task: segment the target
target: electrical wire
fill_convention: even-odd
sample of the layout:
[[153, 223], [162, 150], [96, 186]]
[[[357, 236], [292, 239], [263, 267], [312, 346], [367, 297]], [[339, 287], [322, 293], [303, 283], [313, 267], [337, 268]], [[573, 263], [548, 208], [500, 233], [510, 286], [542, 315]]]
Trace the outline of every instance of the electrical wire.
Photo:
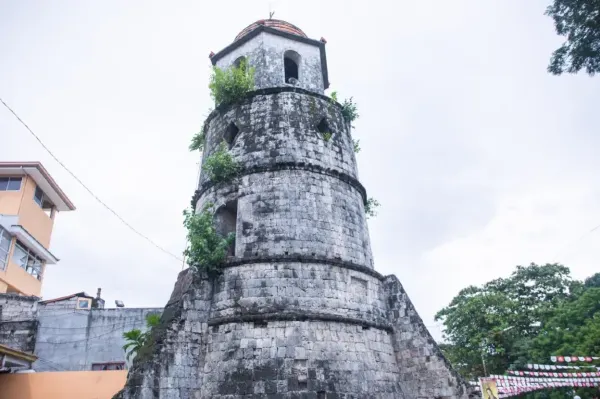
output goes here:
[[51, 157], [77, 181], [92, 197], [116, 217], [126, 226], [135, 233], [146, 240], [159, 250], [167, 254], [181, 262], [183, 262], [183, 260], [177, 256], [162, 247], [145, 235], [136, 229], [126, 221], [115, 211], [105, 203], [90, 189], [68, 168], [63, 164], [41, 140], [23, 120], [18, 115], [1, 97], [0, 101], [4, 105], [41, 145]]
[[599, 229], [600, 229], [600, 225], [597, 225], [590, 230], [586, 232], [581, 236], [570, 244], [569, 244], [561, 249], [554, 257], [555, 260], [558, 261], [558, 257], [563, 254], [564, 254], [567, 249], [577, 244], [586, 237], [590, 234]]

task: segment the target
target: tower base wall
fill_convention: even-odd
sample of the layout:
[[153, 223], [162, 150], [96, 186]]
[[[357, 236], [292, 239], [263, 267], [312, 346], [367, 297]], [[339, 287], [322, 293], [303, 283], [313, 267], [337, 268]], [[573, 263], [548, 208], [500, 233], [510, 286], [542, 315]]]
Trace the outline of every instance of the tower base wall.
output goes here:
[[[214, 317], [224, 286], [231, 286], [232, 277], [252, 266], [226, 268], [223, 276], [213, 279], [185, 270], [180, 274], [159, 326], [155, 328], [147, 345], [140, 350], [129, 373], [126, 387], [114, 397], [119, 399], [280, 398], [334, 398], [469, 399], [468, 386], [452, 369], [429, 334], [397, 278], [393, 276], [379, 277], [386, 305], [387, 324], [362, 323], [356, 319], [329, 314], [302, 312], [263, 312], [237, 313], [229, 317]], [[265, 265], [256, 265], [258, 275], [265, 270]], [[294, 264], [293, 269], [297, 271], [302, 265]]]

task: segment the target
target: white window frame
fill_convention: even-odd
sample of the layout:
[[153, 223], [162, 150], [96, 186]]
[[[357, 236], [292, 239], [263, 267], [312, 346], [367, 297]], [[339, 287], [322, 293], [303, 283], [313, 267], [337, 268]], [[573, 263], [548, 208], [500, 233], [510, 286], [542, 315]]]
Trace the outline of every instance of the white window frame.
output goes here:
[[[21, 177], [9, 177], [1, 176], [0, 178], [8, 179], [7, 188], [5, 189], [0, 189], [0, 191], [6, 191], [17, 192], [21, 190], [23, 182], [23, 178]], [[17, 189], [9, 189], [8, 186], [10, 184], [11, 180], [16, 180], [18, 179], [19, 181], [19, 188]]]
[[[5, 270], [8, 262], [8, 256], [10, 252], [10, 248], [12, 239], [12, 237], [4, 228], [0, 227], [0, 270]], [[8, 241], [8, 246], [7, 250], [3, 249], [1, 245], [4, 241]]]
[[[41, 281], [43, 272], [44, 261], [26, 246], [18, 240], [15, 244], [15, 249], [13, 252], [13, 261], [30, 275], [35, 278]], [[26, 253], [26, 257], [24, 265], [21, 260], [14, 259], [15, 253], [17, 248]], [[30, 265], [30, 260], [34, 262]], [[32, 272], [36, 272], [35, 274]]]
[[[76, 308], [82, 310], [90, 310], [92, 306], [92, 300], [89, 298], [78, 298], [77, 301]], [[82, 303], [86, 303], [89, 304], [85, 307], [82, 307], [81, 305]]]

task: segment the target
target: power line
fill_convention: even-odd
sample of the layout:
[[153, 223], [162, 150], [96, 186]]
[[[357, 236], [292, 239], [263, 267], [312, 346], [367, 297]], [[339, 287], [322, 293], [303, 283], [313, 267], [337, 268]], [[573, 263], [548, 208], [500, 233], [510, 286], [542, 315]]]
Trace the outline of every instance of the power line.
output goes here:
[[1, 97], [0, 101], [17, 119], [35, 138], [57, 163], [63, 167], [88, 193], [115, 216], [132, 231], [149, 242], [154, 246], [163, 252], [171, 256], [181, 262], [183, 262], [182, 259], [160, 246], [148, 237], [133, 227], [111, 208], [106, 204], [83, 183], [79, 178], [60, 161], [31, 129], [16, 113], [11, 107], [6, 104]]
[[600, 225], [597, 225], [590, 230], [586, 232], [576, 240], [566, 246], [555, 255], [554, 258], [557, 262], [559, 256], [565, 253], [568, 248], [572, 247], [577, 244], [586, 237], [590, 234], [599, 229], [600, 229]]

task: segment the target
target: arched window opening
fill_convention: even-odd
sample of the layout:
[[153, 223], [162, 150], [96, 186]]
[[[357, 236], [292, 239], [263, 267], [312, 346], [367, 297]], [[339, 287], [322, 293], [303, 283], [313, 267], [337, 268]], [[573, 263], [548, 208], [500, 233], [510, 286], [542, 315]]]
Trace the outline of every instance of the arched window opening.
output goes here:
[[332, 135], [332, 132], [330, 127], [325, 117], [324, 116], [316, 127], [319, 132], [322, 136], [325, 141], [327, 142], [331, 139]]
[[296, 85], [299, 81], [299, 75], [300, 55], [294, 51], [289, 50], [284, 53], [284, 65], [285, 79], [285, 83]]
[[321, 134], [330, 133], [331, 133], [331, 130], [327, 121], [326, 118], [322, 118], [318, 125], [317, 124], [317, 129]]
[[[225, 205], [221, 207], [216, 211], [215, 216], [215, 228], [218, 234], [222, 235], [224, 237], [231, 233], [236, 233], [237, 223], [237, 200], [229, 202]], [[227, 256], [235, 256], [235, 239], [234, 241], [228, 250]]]
[[245, 56], [241, 56], [236, 59], [233, 64], [235, 68], [238, 68], [243, 65], [245, 69], [246, 67], [247, 69], [247, 57]]
[[231, 122], [227, 128], [224, 134], [223, 138], [227, 143], [230, 149], [232, 148], [235, 142], [235, 140], [239, 132], [239, 128], [234, 124], [236, 123]]

